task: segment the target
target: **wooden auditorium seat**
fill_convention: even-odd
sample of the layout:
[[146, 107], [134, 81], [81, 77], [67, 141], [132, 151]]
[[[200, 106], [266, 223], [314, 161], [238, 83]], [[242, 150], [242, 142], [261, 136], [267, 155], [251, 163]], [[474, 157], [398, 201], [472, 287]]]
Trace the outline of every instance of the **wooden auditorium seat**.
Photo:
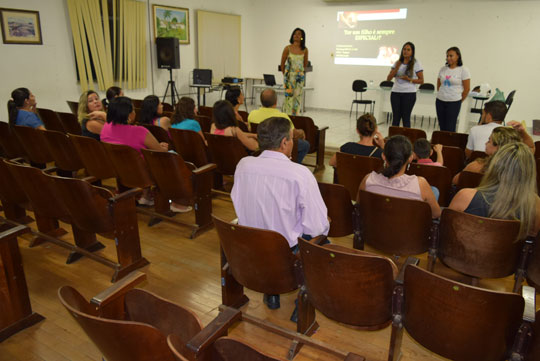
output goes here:
[[365, 243], [380, 251], [393, 255], [415, 255], [427, 252], [434, 237], [432, 234], [433, 228], [431, 208], [427, 202], [416, 200], [393, 197], [359, 190], [357, 201], [355, 205], [355, 233], [353, 242], [354, 248], [363, 250]]
[[201, 115], [208, 117], [211, 119], [212, 119], [213, 113], [213, 107], [205, 106], [200, 105], [199, 107], [198, 105], [198, 114]]
[[166, 112], [174, 112], [174, 109], [172, 105], [168, 103], [164, 102], [162, 103], [163, 105], [163, 111]]
[[383, 167], [383, 163], [382, 159], [374, 157], [370, 157], [348, 154], [349, 153], [336, 152], [337, 165], [336, 167], [338, 182], [341, 184], [349, 191], [351, 200], [356, 200], [358, 189], [361, 182], [366, 175], [373, 171], [380, 171]]
[[10, 159], [21, 157], [27, 157], [26, 153], [22, 145], [14, 132], [12, 128], [8, 123], [0, 121], [0, 146], [4, 152], [5, 156]]
[[[243, 144], [235, 137], [205, 133], [205, 137], [208, 143], [208, 147], [212, 162], [216, 164], [216, 173], [223, 175], [234, 175], [238, 162], [244, 157], [248, 155], [247, 151]], [[220, 189], [221, 184], [215, 184], [214, 188]]]
[[304, 116], [291, 116], [290, 117], [296, 129], [301, 129], [305, 132], [306, 138], [310, 145], [309, 154], [316, 152], [316, 162], [314, 165], [310, 164], [304, 164], [315, 168], [314, 171], [315, 172], [319, 170], [324, 169], [325, 141], [327, 126], [320, 128], [316, 126], [312, 118]]
[[424, 177], [430, 185], [435, 187], [439, 190], [440, 194], [438, 201], [439, 205], [443, 207], [447, 207], [450, 200], [450, 196], [452, 176], [451, 172], [446, 166], [436, 166], [427, 164], [411, 163], [407, 173], [408, 174]]
[[46, 130], [42, 131], [49, 149], [49, 151], [53, 158], [55, 165], [58, 169], [56, 170], [58, 175], [69, 177], [72, 177], [81, 169], [85, 167], [77, 152], [71, 140], [67, 134], [58, 131]]
[[[443, 146], [442, 151], [443, 158], [444, 162], [444, 166], [448, 168], [452, 176], [462, 171], [465, 166], [465, 153], [461, 148], [449, 146]], [[434, 152], [432, 156], [432, 160], [436, 161], [436, 153]]]
[[516, 274], [513, 291], [518, 292], [524, 277], [527, 260], [522, 260], [521, 256], [528, 256], [530, 245], [523, 240], [518, 239], [520, 224], [519, 220], [506, 220], [487, 218], [456, 211], [448, 208], [443, 210], [440, 221], [437, 244], [434, 256], [430, 261], [428, 269], [433, 272], [435, 260], [439, 258], [447, 266], [463, 274], [473, 277], [473, 284], [477, 284], [477, 278], [499, 278], [506, 277], [512, 274]]
[[351, 201], [349, 193], [343, 185], [337, 184], [328, 184], [319, 182], [318, 185], [323, 199], [328, 210], [328, 216], [330, 219], [330, 227], [328, 237], [344, 237], [353, 233], [353, 205]]
[[199, 168], [209, 163], [208, 156], [208, 150], [201, 136], [196, 132], [189, 130], [170, 128], [169, 133], [170, 131], [171, 138], [176, 150], [182, 157], [184, 161], [192, 163]]
[[478, 187], [484, 175], [484, 173], [473, 172], [467, 171], [462, 171], [459, 175], [457, 186], [457, 190], [459, 190], [465, 188], [474, 188]]
[[82, 135], [82, 131], [81, 126], [77, 119], [76, 115], [72, 113], [60, 112], [56, 112], [61, 122], [63, 127], [68, 134]]
[[[529, 285], [534, 287], [540, 293], [540, 243], [537, 241], [535, 241], [532, 246], [531, 254], [527, 264], [526, 273], [526, 278]], [[529, 241], [529, 238], [526, 240]]]
[[486, 290], [452, 281], [415, 266], [410, 265], [405, 268], [402, 286], [396, 289], [394, 299], [394, 311], [391, 340], [388, 361], [395, 361], [399, 360], [403, 328], [417, 342], [429, 350], [443, 357], [453, 360], [473, 360], [477, 361], [506, 360], [521, 360], [527, 345], [527, 332], [534, 317], [534, 304], [524, 306], [531, 292], [534, 300], [534, 292], [525, 286], [527, 294], [525, 298], [518, 294]]
[[169, 134], [166, 130], [159, 126], [155, 125], [147, 124], [143, 124], [142, 126], [149, 130], [151, 134], [155, 137], [157, 141], [161, 143], [162, 142], [167, 143], [169, 146], [169, 150], [175, 150], [175, 148], [169, 136]]
[[52, 130], [62, 132], [66, 132], [56, 112], [52, 110], [43, 108], [37, 108], [37, 113], [39, 117], [42, 121], [44, 125], [47, 130]]
[[13, 226], [2, 224], [0, 227], [0, 303], [1, 307], [0, 318], [0, 343], [12, 335], [45, 319], [39, 314], [32, 311], [29, 295], [20, 252], [18, 247], [17, 236], [28, 232], [29, 228], [23, 225]]
[[478, 158], [485, 158], [488, 156], [485, 152], [481, 151], [473, 151], [472, 153], [467, 160], [467, 162], [471, 162]]
[[195, 116], [195, 120], [200, 124], [202, 132], [205, 133], [209, 133], [211, 129], [212, 118], [211, 115], [209, 116], [199, 114]]
[[32, 165], [42, 169], [46, 167], [47, 163], [53, 162], [53, 158], [51, 154], [46, 140], [43, 131], [39, 129], [23, 126], [14, 126], [13, 128], [15, 133], [26, 153]]
[[78, 112], [78, 107], [79, 103], [78, 102], [70, 101], [66, 101], [67, 104], [73, 114], [77, 116]]
[[24, 191], [19, 183], [11, 173], [7, 165], [1, 157], [0, 159], [0, 201], [1, 199], [4, 214], [7, 219], [18, 224], [27, 224], [32, 222], [35, 220], [26, 214], [26, 210], [30, 210], [30, 203]]
[[418, 139], [422, 138], [427, 139], [427, 136], [424, 130], [412, 128], [403, 127], [395, 126], [390, 126], [388, 136], [391, 137], [395, 135], [402, 135], [406, 137], [410, 140], [412, 144]]
[[87, 173], [99, 181], [112, 178], [115, 178], [117, 183], [117, 189], [121, 190], [121, 184], [118, 179], [118, 176], [110, 159], [101, 142], [89, 137], [70, 134], [69, 137], [81, 160]]
[[458, 147], [464, 151], [465, 151], [468, 140], [468, 133], [460, 133], [448, 131], [434, 130], [432, 134], [431, 144], [440, 144], [446, 146]]
[[[211, 192], [213, 179], [213, 172], [216, 167], [215, 164], [208, 164], [196, 169], [192, 163], [190, 168], [189, 164], [185, 163], [180, 155], [167, 152], [160, 152], [146, 149], [142, 149], [142, 153], [157, 187], [156, 191], [162, 198], [187, 202], [192, 205], [195, 211], [195, 224], [185, 224], [193, 229], [190, 238], [193, 238], [202, 232], [211, 228], [213, 223], [211, 218], [212, 206]], [[196, 132], [197, 137], [201, 138]]]

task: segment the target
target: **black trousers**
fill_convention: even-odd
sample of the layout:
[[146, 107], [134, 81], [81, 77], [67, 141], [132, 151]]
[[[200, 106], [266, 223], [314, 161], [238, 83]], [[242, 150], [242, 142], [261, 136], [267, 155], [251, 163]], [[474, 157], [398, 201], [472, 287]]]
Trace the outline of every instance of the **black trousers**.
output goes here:
[[405, 93], [391, 92], [391, 103], [393, 115], [392, 126], [399, 126], [401, 119], [403, 122], [403, 127], [410, 127], [410, 121], [412, 110], [415, 104], [416, 100], [416, 93]]
[[450, 131], [455, 132], [456, 130], [457, 119], [460, 111], [461, 105], [461, 100], [456, 101], [452, 102], [448, 102], [436, 99], [436, 109], [439, 125], [441, 131]]

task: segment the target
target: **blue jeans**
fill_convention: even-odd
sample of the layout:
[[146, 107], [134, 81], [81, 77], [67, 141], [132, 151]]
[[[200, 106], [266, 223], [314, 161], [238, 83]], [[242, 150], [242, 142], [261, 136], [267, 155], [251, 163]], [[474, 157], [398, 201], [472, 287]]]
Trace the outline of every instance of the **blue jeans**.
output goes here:
[[309, 142], [303, 139], [298, 139], [298, 158], [297, 163], [301, 164], [304, 158], [307, 154], [309, 152], [310, 146]]
[[461, 100], [456, 101], [452, 102], [448, 102], [437, 99], [436, 102], [436, 110], [440, 128], [441, 131], [448, 131], [455, 132], [456, 130], [457, 119], [459, 115], [461, 106]]
[[431, 186], [431, 188], [434, 194], [437, 201], [438, 201], [440, 194], [440, 192], [437, 187], [433, 186]]
[[400, 121], [403, 120], [403, 127], [407, 127], [410, 128], [410, 120], [412, 111], [416, 101], [416, 93], [403, 93], [391, 92], [391, 103], [393, 116], [392, 125], [395, 126], [400, 126]]

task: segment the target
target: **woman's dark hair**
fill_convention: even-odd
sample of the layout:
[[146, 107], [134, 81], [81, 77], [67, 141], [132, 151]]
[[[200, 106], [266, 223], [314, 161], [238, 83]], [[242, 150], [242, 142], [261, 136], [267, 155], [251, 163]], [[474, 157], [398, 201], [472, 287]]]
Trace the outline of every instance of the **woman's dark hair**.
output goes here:
[[382, 172], [385, 177], [389, 178], [397, 174], [401, 169], [408, 161], [412, 153], [412, 146], [410, 141], [407, 137], [400, 135], [396, 135], [389, 138], [385, 145], [383, 153], [386, 159], [386, 165]]
[[143, 124], [153, 124], [153, 119], [159, 116], [157, 112], [160, 101], [158, 97], [154, 95], [149, 95], [144, 98], [142, 103], [141, 108], [139, 115], [138, 123]]
[[175, 107], [175, 111], [172, 117], [172, 124], [176, 124], [181, 122], [187, 119], [195, 119], [195, 114], [194, 110], [195, 106], [195, 102], [192, 98], [188, 97], [182, 97], [176, 105]]
[[18, 88], [13, 90], [11, 94], [11, 99], [7, 102], [9, 118], [9, 124], [13, 126], [16, 124], [16, 119], [18, 115], [19, 108], [20, 108], [24, 105], [24, 101], [30, 97], [30, 91], [26, 88]]
[[366, 136], [368, 137], [373, 135], [377, 128], [377, 124], [376, 120], [374, 116], [370, 114], [364, 114], [357, 119], [357, 129], [360, 135], [362, 136]]
[[115, 124], [128, 124], [129, 115], [134, 109], [130, 98], [121, 96], [123, 97], [117, 97], [111, 100], [107, 112], [107, 122]]
[[225, 129], [230, 126], [237, 127], [238, 125], [232, 104], [226, 100], [221, 100], [214, 103], [213, 110], [213, 115], [212, 119], [217, 129]]
[[123, 89], [117, 86], [111, 86], [113, 87], [109, 87], [106, 92], [106, 99], [103, 99], [102, 102], [105, 109], [112, 100], [113, 99], [121, 95], [122, 90]]
[[239, 86], [231, 86], [227, 91], [225, 97], [226, 100], [230, 102], [233, 106], [233, 107], [239, 104], [238, 99], [239, 98], [241, 94], [241, 90]]
[[400, 56], [399, 60], [402, 64], [404, 61], [403, 50], [407, 45], [411, 47], [412, 52], [410, 60], [407, 66], [406, 72], [407, 76], [412, 77], [414, 76], [414, 65], [416, 60], [415, 59], [415, 45], [411, 42], [406, 42], [402, 47]]
[[306, 37], [305, 32], [303, 29], [299, 28], [295, 28], [292, 33], [290, 39], [290, 44], [293, 44], [294, 42], [294, 34], [297, 30], [301, 31], [302, 35], [300, 46], [302, 50], [305, 50], [305, 41]]
[[[451, 47], [445, 52], [454, 51], [457, 55], [458, 57], [457, 66], [462, 66], [463, 64], [462, 56], [459, 48], [454, 46], [455, 47]], [[448, 63], [445, 64], [448, 65]]]

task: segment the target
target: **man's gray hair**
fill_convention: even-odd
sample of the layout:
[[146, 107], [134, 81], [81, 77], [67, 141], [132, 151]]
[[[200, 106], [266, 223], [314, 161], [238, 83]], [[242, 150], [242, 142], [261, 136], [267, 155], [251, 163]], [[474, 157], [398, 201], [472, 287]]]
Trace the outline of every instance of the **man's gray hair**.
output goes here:
[[274, 150], [279, 148], [283, 137], [290, 141], [290, 131], [291, 127], [290, 122], [288, 119], [281, 117], [272, 117], [265, 120], [257, 126], [257, 130], [259, 146], [259, 150]]
[[269, 108], [277, 104], [277, 96], [276, 91], [270, 88], [266, 88], [266, 89], [262, 91], [260, 97], [261, 103], [263, 107]]

